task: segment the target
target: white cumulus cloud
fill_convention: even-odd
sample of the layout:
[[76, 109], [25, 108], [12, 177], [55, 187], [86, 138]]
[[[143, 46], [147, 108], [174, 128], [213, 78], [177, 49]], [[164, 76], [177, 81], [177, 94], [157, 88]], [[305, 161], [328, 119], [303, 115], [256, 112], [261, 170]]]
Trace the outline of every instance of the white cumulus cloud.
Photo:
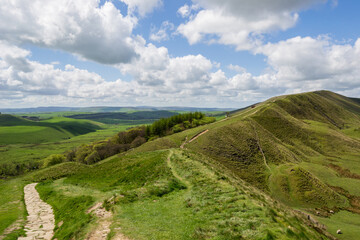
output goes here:
[[161, 25], [159, 29], [156, 31], [154, 28], [150, 36], [150, 40], [158, 42], [164, 41], [169, 39], [169, 32], [174, 30], [174, 24], [168, 21], [164, 21]]
[[9, 41], [18, 44], [29, 43], [44, 47], [59, 49], [75, 54], [83, 58], [107, 64], [112, 64], [122, 62], [128, 62], [135, 56], [133, 39], [131, 35], [137, 19], [130, 16], [124, 16], [112, 3], [107, 1], [101, 6], [99, 0], [78, 0], [74, 1], [62, 0], [55, 1], [41, 0], [26, 1], [18, 0], [3, 1], [0, 6], [0, 39]]
[[130, 14], [134, 14], [132, 13], [137, 12], [142, 16], [145, 16], [146, 14], [151, 12], [156, 8], [162, 5], [162, 0], [120, 0], [128, 5], [128, 7]]
[[[190, 44], [194, 44], [203, 41], [211, 43], [216, 43], [235, 46], [237, 50], [249, 50], [261, 44], [262, 35], [277, 30], [285, 30], [295, 25], [298, 18], [298, 11], [317, 3], [323, 3], [327, 0], [277, 0], [273, 1], [263, 0], [226, 0], [222, 1], [212, 0], [193, 0], [193, 2], [202, 8], [198, 13], [187, 22], [179, 26], [177, 30], [181, 34], [186, 37]], [[184, 7], [180, 12], [185, 16], [189, 12], [188, 7]]]

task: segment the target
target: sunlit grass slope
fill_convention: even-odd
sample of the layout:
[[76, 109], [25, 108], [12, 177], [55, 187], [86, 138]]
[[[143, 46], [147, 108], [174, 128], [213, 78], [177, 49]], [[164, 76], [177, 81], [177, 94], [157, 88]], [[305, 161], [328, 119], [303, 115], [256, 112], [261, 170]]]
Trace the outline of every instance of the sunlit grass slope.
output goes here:
[[36, 121], [32, 121], [24, 119], [10, 115], [0, 115], [0, 144], [9, 144], [30, 143], [35, 144], [39, 143], [56, 141], [69, 138], [75, 136], [84, 134], [95, 131], [100, 129], [99, 125], [94, 123], [90, 121], [82, 120], [75, 120], [61, 117], [48, 120]]
[[322, 239], [321, 235], [304, 224], [299, 216], [271, 200], [262, 193], [211, 165], [212, 160], [200, 154], [186, 150], [174, 149], [137, 153], [130, 153], [121, 157], [112, 158], [90, 167], [78, 169], [76, 173], [69, 170], [69, 175], [52, 176], [47, 170], [32, 175], [33, 180], [48, 179], [37, 187], [43, 199], [54, 207], [56, 223], [65, 222], [56, 229], [55, 237], [59, 239], [84, 238], [96, 222], [95, 217], [84, 212], [96, 202], [104, 202], [105, 206], [114, 213], [111, 236], [115, 236], [118, 231], [134, 239], [289, 239]]

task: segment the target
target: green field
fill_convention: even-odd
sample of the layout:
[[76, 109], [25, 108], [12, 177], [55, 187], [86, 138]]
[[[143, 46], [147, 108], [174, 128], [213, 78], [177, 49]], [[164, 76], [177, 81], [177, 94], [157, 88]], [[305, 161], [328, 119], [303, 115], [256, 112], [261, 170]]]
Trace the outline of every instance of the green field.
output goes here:
[[38, 121], [32, 121], [10, 115], [0, 115], [0, 145], [32, 143], [30, 144], [35, 144], [47, 142], [52, 142], [72, 138], [70, 137], [86, 134], [101, 129], [101, 126], [97, 123], [84, 120], [74, 120], [62, 117], [58, 117], [46, 120]]
[[358, 214], [351, 213], [346, 211], [342, 211], [333, 215], [332, 217], [328, 218], [319, 218], [318, 220], [322, 222], [328, 226], [328, 231], [335, 234], [338, 229], [341, 229], [342, 233], [342, 234], [336, 236], [338, 239], [343, 240], [349, 240], [358, 239], [360, 235], [360, 215]]

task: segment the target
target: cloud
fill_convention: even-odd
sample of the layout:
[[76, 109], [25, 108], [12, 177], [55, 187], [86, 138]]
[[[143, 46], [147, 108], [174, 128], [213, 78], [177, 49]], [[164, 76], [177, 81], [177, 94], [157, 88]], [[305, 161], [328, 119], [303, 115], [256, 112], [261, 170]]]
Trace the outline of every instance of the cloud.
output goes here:
[[239, 97], [240, 89], [245, 89], [253, 79], [251, 75], [228, 78], [225, 73], [217, 68], [215, 63], [201, 55], [189, 55], [181, 57], [170, 57], [167, 48], [162, 47], [158, 48], [151, 44], [144, 45], [140, 44], [136, 47], [137, 53], [141, 53], [138, 58], [127, 64], [120, 64], [116, 66], [125, 74], [131, 74], [134, 79], [130, 82], [119, 79], [113, 82], [107, 82], [98, 74], [68, 64], [62, 70], [53, 64], [44, 64], [30, 60], [30, 52], [3, 41], [0, 41], [0, 95], [6, 97], [8, 103], [23, 105], [27, 104], [40, 105], [53, 103], [57, 105], [61, 104], [72, 105], [76, 104], [83, 105], [95, 104], [138, 105], [181, 105], [204, 106], [205, 102], [210, 106], [216, 104], [219, 99], [235, 98]]
[[229, 66], [228, 64], [228, 69], [229, 69], [236, 72], [241, 73], [246, 72], [246, 69], [244, 67], [237, 65], [230, 64]]
[[15, 0], [11, 1], [4, 1], [0, 6], [0, 39], [18, 44], [29, 43], [44, 47], [59, 49], [78, 55], [82, 58], [106, 64], [113, 64], [121, 62], [129, 62], [132, 58], [136, 56], [134, 50], [134, 40], [131, 34], [134, 27], [138, 19], [130, 16], [124, 16], [112, 3], [107, 1], [103, 5], [99, 5], [99, 0], [80, 0], [74, 1], [60, 0], [56, 1], [38, 0], [28, 1]]
[[192, 12], [197, 10], [199, 9], [199, 5], [195, 4], [190, 6], [186, 4], [184, 5], [178, 9], [177, 13], [182, 17], [185, 18], [190, 16]]
[[184, 5], [178, 9], [177, 13], [179, 14], [184, 18], [189, 16], [190, 14], [190, 9], [189, 5], [186, 4]]
[[[204, 103], [205, 98], [208, 104], [212, 103], [218, 105], [218, 101], [222, 102], [233, 101], [241, 96], [245, 91], [249, 93], [259, 88], [258, 83], [252, 75], [242, 68], [242, 72], [229, 78], [221, 69], [218, 69], [217, 63], [212, 61], [201, 55], [189, 55], [181, 57], [170, 57], [167, 49], [163, 47], [158, 48], [151, 44], [137, 48], [137, 52], [141, 52], [140, 57], [132, 62], [127, 64], [122, 64], [118, 66], [123, 73], [133, 75], [135, 80], [142, 88], [146, 88], [150, 92], [152, 92], [152, 96], [161, 99], [167, 98], [169, 102], [174, 102], [178, 97], [183, 102], [188, 102], [189, 104], [200, 103]], [[238, 65], [236, 69], [241, 69]]]
[[27, 59], [31, 54], [27, 51], [19, 48], [3, 41], [0, 41], [0, 95], [14, 96], [48, 96], [55, 95], [72, 98], [100, 98], [112, 94], [113, 85], [119, 85], [118, 88], [126, 84], [119, 81], [115, 82], [106, 82], [100, 75], [88, 71], [79, 69], [71, 65], [66, 65], [64, 70], [56, 68], [51, 64], [43, 64]]
[[159, 7], [163, 4], [162, 1], [163, 0], [120, 0], [128, 5], [128, 7], [130, 14], [135, 14], [133, 13], [137, 12], [141, 15], [139, 16], [144, 16], [147, 14], [152, 12], [155, 8]]
[[175, 29], [174, 24], [168, 21], [164, 21], [161, 25], [159, 29], [156, 32], [154, 28], [150, 36], [150, 40], [158, 42], [164, 41], [169, 39], [169, 36], [168, 31], [171, 31]]
[[273, 70], [272, 74], [274, 79], [273, 85], [280, 85], [289, 90], [294, 89], [297, 91], [307, 91], [323, 89], [329, 89], [342, 92], [352, 89], [356, 89], [360, 90], [360, 82], [358, 78], [360, 74], [360, 70], [358, 66], [360, 66], [360, 38], [353, 45], [349, 44], [336, 44], [328, 37], [321, 36], [317, 38], [305, 37], [297, 37], [276, 43], [269, 43], [258, 49], [258, 52], [267, 56], [269, 65]]
[[[295, 25], [298, 19], [298, 12], [303, 9], [319, 3], [323, 3], [327, 0], [292, 0], [294, 1], [282, 0], [269, 1], [265, 0], [226, 0], [222, 1], [212, 0], [193, 0], [194, 3], [202, 8], [195, 16], [191, 17], [188, 22], [180, 25], [177, 30], [181, 34], [187, 39], [190, 44], [198, 43], [204, 41], [210, 43], [216, 43], [235, 46], [237, 50], [250, 50], [257, 46], [261, 45], [262, 35], [268, 33], [279, 30], [285, 30], [290, 28]], [[178, 10], [184, 16], [189, 16], [189, 7], [186, 5]]]
[[157, 47], [139, 37], [134, 46], [134, 52], [140, 57], [132, 59], [130, 63], [120, 63], [115, 66], [124, 74], [129, 74], [134, 78], [130, 81], [118, 80], [111, 82], [107, 82], [98, 74], [68, 64], [62, 70], [55, 64], [43, 64], [30, 60], [31, 52], [4, 41], [0, 41], [0, 94], [3, 104], [24, 104], [39, 105], [44, 104], [73, 105], [178, 105], [219, 107], [223, 106], [242, 107], [248, 104], [261, 101], [271, 96], [288, 93], [326, 89], [349, 95], [358, 95], [360, 91], [360, 82], [357, 78], [360, 74], [360, 39], [353, 43], [339, 44], [333, 42], [331, 38], [323, 36], [317, 38], [305, 37], [297, 37], [275, 43], [269, 43], [256, 49], [256, 53], [266, 55], [268, 68], [263, 74], [255, 76], [248, 72], [243, 67], [236, 65], [228, 65], [229, 69], [234, 71], [234, 75], [227, 74], [214, 62], [200, 54], [177, 57], [172, 57], [166, 47]]
[[184, 89], [202, 87], [202, 82], [207, 81], [209, 76], [208, 75], [213, 67], [213, 65], [211, 61], [201, 55], [189, 55], [181, 57], [170, 57], [167, 48], [163, 47], [158, 48], [151, 44], [137, 47], [137, 52], [139, 52], [140, 57], [132, 62], [127, 64], [122, 64], [118, 66], [123, 74], [129, 74], [133, 76], [135, 81], [136, 81], [141, 85], [155, 87], [158, 91], [174, 93], [174, 92], [181, 93]]

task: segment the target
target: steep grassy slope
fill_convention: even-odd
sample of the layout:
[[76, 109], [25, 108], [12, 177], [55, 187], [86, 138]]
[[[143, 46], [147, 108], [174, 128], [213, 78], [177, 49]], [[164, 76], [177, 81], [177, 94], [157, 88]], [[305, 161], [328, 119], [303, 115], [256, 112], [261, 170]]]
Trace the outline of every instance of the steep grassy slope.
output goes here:
[[[356, 199], [360, 199], [359, 185], [360, 147], [359, 129], [360, 123], [360, 104], [352, 99], [326, 91], [278, 97], [269, 100], [255, 107], [237, 113], [230, 118], [207, 127], [208, 132], [185, 146], [195, 151], [200, 152], [220, 163], [241, 178], [286, 204], [298, 208], [304, 208], [308, 211], [323, 216], [330, 216], [329, 211], [336, 211], [345, 210], [356, 213], [360, 213], [360, 205]], [[189, 139], [196, 133], [190, 131], [186, 133]], [[352, 239], [343, 234], [341, 239]], [[177, 140], [174, 135], [173, 140]]]

